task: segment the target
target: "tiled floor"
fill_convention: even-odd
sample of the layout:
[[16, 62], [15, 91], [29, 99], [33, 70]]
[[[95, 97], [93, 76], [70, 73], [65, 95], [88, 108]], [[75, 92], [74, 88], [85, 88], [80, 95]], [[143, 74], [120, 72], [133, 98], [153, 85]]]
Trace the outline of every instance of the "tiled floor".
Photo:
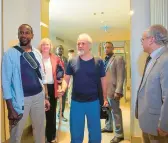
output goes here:
[[[130, 108], [129, 95], [127, 98], [128, 101], [126, 103], [123, 97], [121, 100], [121, 106], [123, 117], [124, 132], [125, 140], [120, 143], [130, 143], [129, 139], [130, 137]], [[69, 122], [62, 122], [61, 131], [60, 139], [60, 143], [69, 143], [70, 141], [69, 124]], [[102, 136], [102, 143], [110, 143], [110, 140], [113, 138], [114, 134], [110, 133], [103, 133]], [[27, 137], [27, 135], [22, 138], [22, 143], [33, 143], [32, 139], [32, 135], [28, 135]], [[82, 143], [87, 143], [88, 141], [87, 135], [88, 137], [87, 125], [85, 128], [85, 135], [84, 142]], [[69, 118], [69, 108], [66, 108], [65, 115], [65, 117]], [[102, 127], [104, 127], [105, 123], [105, 122], [103, 119], [101, 122]], [[58, 120], [57, 118], [57, 122], [58, 124]]]

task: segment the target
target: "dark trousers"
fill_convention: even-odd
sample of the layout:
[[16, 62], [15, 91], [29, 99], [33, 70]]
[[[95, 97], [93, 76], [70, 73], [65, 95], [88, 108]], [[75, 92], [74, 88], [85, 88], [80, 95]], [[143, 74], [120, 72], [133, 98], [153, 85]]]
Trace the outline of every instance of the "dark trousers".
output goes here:
[[50, 110], [46, 112], [46, 131], [45, 129], [47, 141], [50, 142], [55, 139], [56, 135], [56, 109], [57, 99], [55, 98], [54, 91], [54, 84], [49, 84], [47, 85], [48, 91], [48, 95], [50, 98]]

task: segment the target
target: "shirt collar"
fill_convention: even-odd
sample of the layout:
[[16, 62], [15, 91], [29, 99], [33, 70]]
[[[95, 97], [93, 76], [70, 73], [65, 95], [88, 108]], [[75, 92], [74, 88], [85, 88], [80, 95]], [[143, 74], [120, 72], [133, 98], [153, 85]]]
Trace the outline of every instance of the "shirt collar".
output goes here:
[[113, 56], [113, 52], [112, 54], [106, 55], [105, 59], [109, 59]]
[[163, 48], [164, 47], [161, 47], [157, 49], [150, 54], [150, 57], [153, 59]]

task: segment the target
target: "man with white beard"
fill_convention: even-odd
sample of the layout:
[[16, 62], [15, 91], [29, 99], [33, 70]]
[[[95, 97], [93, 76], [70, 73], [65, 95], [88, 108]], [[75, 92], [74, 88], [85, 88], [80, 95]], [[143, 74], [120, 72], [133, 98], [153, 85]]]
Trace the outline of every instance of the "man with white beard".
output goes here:
[[70, 77], [73, 76], [73, 82], [72, 97], [70, 111], [70, 125], [71, 139], [71, 143], [82, 143], [83, 141], [84, 135], [85, 117], [86, 115], [87, 120], [89, 135], [89, 142], [92, 143], [101, 143], [101, 138], [100, 115], [100, 107], [98, 95], [98, 85], [101, 80], [101, 85], [103, 90], [104, 102], [104, 106], [108, 106], [108, 103], [106, 95], [106, 88], [105, 71], [103, 61], [100, 59], [96, 59], [92, 56], [91, 51], [92, 40], [90, 36], [87, 34], [82, 34], [78, 36], [77, 45], [77, 50], [78, 56], [73, 58], [68, 62], [66, 72], [65, 79], [64, 77], [62, 89], [58, 94], [63, 95], [66, 90], [69, 83]]

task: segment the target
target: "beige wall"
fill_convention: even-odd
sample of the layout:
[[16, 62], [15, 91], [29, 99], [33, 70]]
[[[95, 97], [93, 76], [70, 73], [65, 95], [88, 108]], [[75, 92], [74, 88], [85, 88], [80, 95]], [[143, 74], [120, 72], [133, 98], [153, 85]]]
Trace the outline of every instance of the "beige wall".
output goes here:
[[127, 78], [127, 90], [129, 90], [131, 86], [131, 67], [130, 62], [131, 64], [130, 53], [130, 41], [125, 41], [124, 50], [125, 48], [125, 52], [126, 58], [125, 56], [126, 64]]

